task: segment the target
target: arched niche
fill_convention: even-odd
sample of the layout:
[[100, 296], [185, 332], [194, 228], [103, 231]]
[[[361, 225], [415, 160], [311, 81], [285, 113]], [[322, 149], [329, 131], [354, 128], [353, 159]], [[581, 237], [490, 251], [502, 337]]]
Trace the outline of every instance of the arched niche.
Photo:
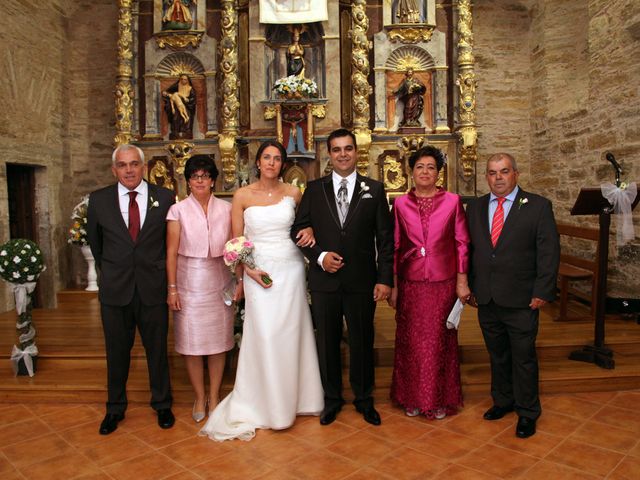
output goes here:
[[[292, 42], [292, 25], [265, 24], [265, 50], [266, 66], [265, 99], [276, 99], [273, 89], [276, 80], [287, 76], [287, 50]], [[326, 81], [325, 74], [325, 63], [324, 30], [321, 22], [296, 25], [303, 28], [299, 42], [304, 49], [305, 77], [315, 81], [318, 85], [319, 97], [324, 97]]]

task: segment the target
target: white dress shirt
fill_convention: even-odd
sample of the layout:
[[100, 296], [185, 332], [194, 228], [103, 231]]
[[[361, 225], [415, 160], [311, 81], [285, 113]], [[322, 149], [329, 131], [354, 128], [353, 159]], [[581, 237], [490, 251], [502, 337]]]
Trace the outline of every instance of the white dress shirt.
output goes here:
[[[138, 205], [140, 214], [140, 229], [143, 225], [146, 217], [148, 202], [148, 184], [143, 180], [135, 189], [131, 190], [139, 193], [136, 196], [136, 201]], [[118, 195], [120, 211], [126, 226], [128, 229], [129, 223], [129, 206], [130, 198], [129, 194], [130, 190], [120, 183], [118, 183]]]
[[[334, 191], [334, 199], [338, 208], [338, 203], [337, 194], [339, 189], [341, 185], [341, 181], [345, 178], [347, 180], [347, 197], [350, 203], [354, 193], [357, 176], [357, 172], [355, 170], [346, 177], [341, 176], [334, 171], [332, 173], [332, 179]], [[323, 251], [319, 256], [317, 260], [318, 265], [324, 270], [323, 263], [324, 256], [329, 252]]]

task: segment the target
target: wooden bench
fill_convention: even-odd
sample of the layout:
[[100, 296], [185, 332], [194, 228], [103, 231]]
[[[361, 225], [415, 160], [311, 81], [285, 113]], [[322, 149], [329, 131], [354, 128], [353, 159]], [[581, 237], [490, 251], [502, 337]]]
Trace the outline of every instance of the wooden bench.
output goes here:
[[[561, 252], [558, 279], [558, 286], [560, 293], [560, 310], [558, 320], [568, 320], [567, 305], [568, 303], [569, 293], [583, 299], [590, 301], [591, 306], [590, 317], [595, 320], [596, 306], [596, 302], [598, 290], [598, 259], [600, 251], [599, 238], [599, 230], [596, 229], [563, 224], [557, 225], [559, 235], [574, 238], [578, 238], [596, 242], [596, 247], [595, 256], [590, 259], [579, 257]], [[591, 282], [591, 292], [589, 296], [583, 291], [572, 287], [571, 282], [575, 281], [587, 281]]]

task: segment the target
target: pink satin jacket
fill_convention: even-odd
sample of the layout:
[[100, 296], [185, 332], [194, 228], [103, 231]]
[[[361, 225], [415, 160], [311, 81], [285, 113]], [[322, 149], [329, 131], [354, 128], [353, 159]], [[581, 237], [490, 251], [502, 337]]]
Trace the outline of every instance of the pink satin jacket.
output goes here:
[[191, 195], [185, 199], [173, 205], [167, 215], [167, 220], [175, 220], [180, 222], [181, 229], [178, 253], [183, 256], [201, 258], [222, 256], [225, 243], [230, 239], [231, 227], [231, 204], [223, 200], [218, 199], [211, 195], [207, 209], [207, 215], [205, 216], [203, 209], [195, 198]]
[[416, 197], [413, 190], [407, 194], [397, 198], [394, 203], [395, 223], [395, 246], [394, 271], [399, 278], [414, 281], [443, 281], [455, 277], [457, 273], [467, 273], [469, 261], [469, 246], [470, 238], [466, 218], [461, 199], [458, 195], [439, 189], [434, 198], [433, 210], [429, 219], [427, 232], [425, 237], [422, 225]]

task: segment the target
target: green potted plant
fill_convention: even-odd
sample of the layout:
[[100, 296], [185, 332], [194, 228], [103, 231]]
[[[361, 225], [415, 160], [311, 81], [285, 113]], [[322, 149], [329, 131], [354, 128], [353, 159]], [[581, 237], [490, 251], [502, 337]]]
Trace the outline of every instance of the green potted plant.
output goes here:
[[18, 318], [16, 325], [20, 346], [13, 345], [11, 359], [15, 375], [27, 375], [31, 376], [35, 374], [38, 351], [35, 341], [36, 332], [32, 320], [32, 300], [31, 296], [35, 288], [38, 277], [45, 268], [42, 252], [35, 242], [24, 239], [12, 239], [0, 246], [0, 277], [9, 283], [13, 290]]

